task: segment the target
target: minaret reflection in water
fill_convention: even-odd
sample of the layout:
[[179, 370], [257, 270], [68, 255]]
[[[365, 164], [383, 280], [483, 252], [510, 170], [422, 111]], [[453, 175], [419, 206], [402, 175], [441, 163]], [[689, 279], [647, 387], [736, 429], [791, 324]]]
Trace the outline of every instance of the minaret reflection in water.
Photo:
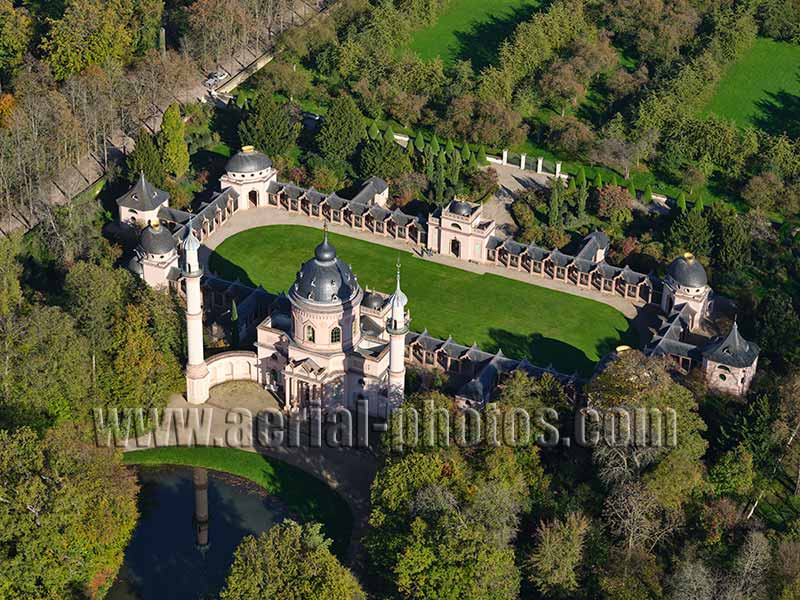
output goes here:
[[192, 471], [192, 475], [194, 491], [194, 514], [193, 519], [195, 527], [196, 541], [196, 546], [201, 553], [205, 554], [209, 547], [209, 517], [208, 488], [209, 482], [207, 469], [195, 467]]

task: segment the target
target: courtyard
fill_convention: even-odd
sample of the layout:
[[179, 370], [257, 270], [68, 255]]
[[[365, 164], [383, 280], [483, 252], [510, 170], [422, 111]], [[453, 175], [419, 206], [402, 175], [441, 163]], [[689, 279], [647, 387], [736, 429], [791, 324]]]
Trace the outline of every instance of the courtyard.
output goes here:
[[[637, 337], [628, 319], [613, 307], [596, 301], [492, 274], [480, 274], [435, 263], [396, 249], [336, 234], [329, 234], [340, 257], [352, 265], [362, 287], [387, 292], [394, 290], [395, 264], [400, 257], [403, 267], [403, 288], [408, 296], [412, 330], [421, 331], [427, 329], [431, 335], [445, 339], [451, 335], [456, 342], [468, 345], [474, 342], [487, 351], [502, 350], [506, 355], [544, 366], [550, 365], [564, 373], [588, 376], [602, 356], [622, 343], [634, 345]], [[245, 230], [224, 240], [209, 257], [209, 270], [222, 277], [255, 286], [260, 285], [275, 294], [287, 290], [294, 280], [300, 265], [311, 257], [321, 237], [318, 229], [294, 225], [273, 225]]]

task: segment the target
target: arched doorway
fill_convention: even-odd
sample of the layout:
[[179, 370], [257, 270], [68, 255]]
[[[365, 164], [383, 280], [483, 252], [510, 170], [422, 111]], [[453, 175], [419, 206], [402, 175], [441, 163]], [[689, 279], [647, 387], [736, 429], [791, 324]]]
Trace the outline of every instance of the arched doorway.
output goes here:
[[252, 207], [258, 206], [258, 192], [255, 190], [251, 190], [248, 195], [248, 196], [250, 203]]
[[451, 242], [450, 247], [452, 255], [460, 259], [460, 254], [461, 244], [459, 240], [454, 238]]

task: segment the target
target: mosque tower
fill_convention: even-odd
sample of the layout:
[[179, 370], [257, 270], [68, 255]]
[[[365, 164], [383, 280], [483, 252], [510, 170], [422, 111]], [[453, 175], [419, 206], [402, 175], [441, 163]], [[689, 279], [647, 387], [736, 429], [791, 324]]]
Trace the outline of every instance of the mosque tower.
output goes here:
[[188, 235], [183, 243], [184, 255], [184, 262], [183, 275], [185, 283], [188, 354], [188, 363], [186, 369], [187, 399], [190, 404], [202, 404], [207, 401], [209, 394], [209, 387], [208, 368], [204, 358], [203, 329], [202, 294], [200, 284], [203, 270], [199, 263], [198, 252], [200, 245], [190, 226]]
[[397, 280], [396, 289], [391, 298], [390, 324], [387, 329], [390, 339], [389, 395], [392, 405], [396, 406], [403, 400], [404, 394], [405, 372], [405, 341], [408, 330], [408, 317], [405, 309], [408, 301], [406, 296], [401, 289], [400, 280], [400, 264], [398, 259], [397, 268]]

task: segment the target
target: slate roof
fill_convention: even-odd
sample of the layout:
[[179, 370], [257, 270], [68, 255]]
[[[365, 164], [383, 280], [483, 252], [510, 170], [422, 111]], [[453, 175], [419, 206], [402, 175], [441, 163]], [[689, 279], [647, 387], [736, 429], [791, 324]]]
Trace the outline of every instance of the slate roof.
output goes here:
[[703, 357], [710, 361], [737, 368], [743, 368], [751, 366], [758, 357], [760, 350], [759, 346], [753, 342], [749, 342], [742, 337], [738, 330], [738, 325], [735, 321], [732, 328], [727, 336], [721, 337], [712, 342], [703, 348], [702, 353]]
[[123, 195], [116, 200], [118, 206], [141, 211], [149, 211], [154, 210], [169, 200], [169, 194], [165, 191], [159, 189], [154, 186], [147, 180], [142, 172], [134, 185]]

